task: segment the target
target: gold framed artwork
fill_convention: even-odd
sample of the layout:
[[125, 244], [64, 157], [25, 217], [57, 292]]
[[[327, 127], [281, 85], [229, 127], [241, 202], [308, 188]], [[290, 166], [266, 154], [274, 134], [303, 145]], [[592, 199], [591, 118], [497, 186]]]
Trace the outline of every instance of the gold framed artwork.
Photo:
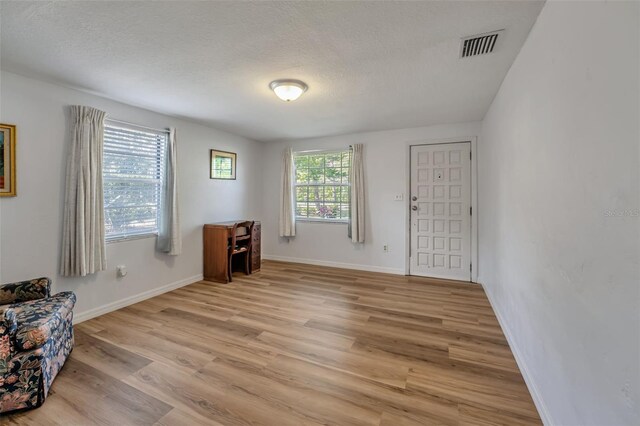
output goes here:
[[236, 166], [237, 154], [235, 153], [210, 149], [210, 179], [236, 180]]
[[16, 196], [16, 157], [15, 153], [16, 149], [16, 125], [0, 124], [0, 196]]

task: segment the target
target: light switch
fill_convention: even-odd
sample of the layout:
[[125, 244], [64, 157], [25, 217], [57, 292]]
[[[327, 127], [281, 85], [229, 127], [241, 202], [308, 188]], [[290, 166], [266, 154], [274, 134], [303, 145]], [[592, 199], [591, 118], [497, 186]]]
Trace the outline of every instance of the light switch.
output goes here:
[[403, 201], [403, 193], [399, 193], [401, 194], [395, 194], [394, 197], [394, 201]]

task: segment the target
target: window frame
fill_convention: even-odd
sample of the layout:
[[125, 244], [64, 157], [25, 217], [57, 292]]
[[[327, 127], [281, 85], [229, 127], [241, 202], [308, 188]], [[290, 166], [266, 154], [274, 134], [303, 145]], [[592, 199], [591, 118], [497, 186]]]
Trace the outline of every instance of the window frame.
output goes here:
[[[297, 151], [293, 152], [293, 167], [294, 171], [293, 182], [295, 218], [296, 222], [309, 222], [335, 224], [347, 224], [350, 222], [351, 208], [351, 177], [350, 173], [352, 157], [352, 152], [350, 148], [343, 149], [315, 150]], [[341, 201], [337, 204], [340, 206], [347, 205], [349, 217], [335, 219], [304, 216], [298, 216], [297, 211], [298, 202], [297, 199], [298, 187], [314, 187], [312, 186], [324, 187], [339, 186], [344, 188], [346, 187], [348, 191], [348, 200], [345, 204]], [[296, 158], [304, 156], [341, 154], [348, 153], [349, 157], [349, 165], [346, 167], [348, 171], [348, 181], [346, 184], [342, 183], [328, 183], [326, 182], [321, 184], [315, 183], [298, 184], [297, 175]], [[307, 194], [307, 207], [310, 202]], [[326, 170], [326, 163], [322, 168]], [[325, 203], [326, 201], [323, 197], [322, 201]], [[326, 172], [324, 175], [326, 181]]]
[[[162, 191], [166, 177], [166, 151], [169, 138], [169, 129], [154, 129], [132, 123], [125, 122], [117, 120], [111, 120], [107, 118], [104, 123], [105, 133], [108, 129], [119, 129], [128, 132], [137, 132], [146, 133], [157, 137], [164, 136], [163, 140], [156, 141], [155, 153], [157, 165], [154, 173], [155, 179], [146, 178], [114, 179], [110, 179], [105, 176], [105, 147], [106, 143], [103, 143], [103, 168], [102, 172], [103, 186], [103, 206], [105, 226], [105, 241], [107, 244], [125, 241], [156, 237], [159, 233], [161, 219], [163, 200], [163, 196]], [[154, 229], [136, 233], [123, 233], [111, 234], [111, 237], [107, 232], [107, 216], [106, 211], [108, 207], [104, 189], [108, 180], [114, 180], [146, 182], [154, 182], [156, 186], [156, 219]]]

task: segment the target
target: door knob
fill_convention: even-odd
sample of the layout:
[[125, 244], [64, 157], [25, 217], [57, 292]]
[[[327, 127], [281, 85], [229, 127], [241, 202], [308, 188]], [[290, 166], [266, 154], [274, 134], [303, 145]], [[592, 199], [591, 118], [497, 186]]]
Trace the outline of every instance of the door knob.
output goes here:
[[417, 196], [413, 196], [412, 199], [412, 201], [417, 201], [418, 197], [417, 199]]
[[414, 205], [415, 206], [413, 206], [410, 208], [414, 211], [417, 211], [418, 209], [418, 207]]

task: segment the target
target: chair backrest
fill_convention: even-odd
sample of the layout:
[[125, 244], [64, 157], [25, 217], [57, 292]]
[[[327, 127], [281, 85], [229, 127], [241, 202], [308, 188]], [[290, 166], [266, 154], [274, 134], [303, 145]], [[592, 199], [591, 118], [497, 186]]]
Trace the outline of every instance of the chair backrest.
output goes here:
[[254, 225], [254, 221], [247, 221], [243, 222], [239, 222], [234, 225], [232, 231], [230, 250], [231, 248], [232, 252], [235, 248], [239, 230], [245, 229], [245, 234], [242, 234], [248, 236], [247, 242], [248, 240], [247, 246], [250, 246], [253, 227]]

